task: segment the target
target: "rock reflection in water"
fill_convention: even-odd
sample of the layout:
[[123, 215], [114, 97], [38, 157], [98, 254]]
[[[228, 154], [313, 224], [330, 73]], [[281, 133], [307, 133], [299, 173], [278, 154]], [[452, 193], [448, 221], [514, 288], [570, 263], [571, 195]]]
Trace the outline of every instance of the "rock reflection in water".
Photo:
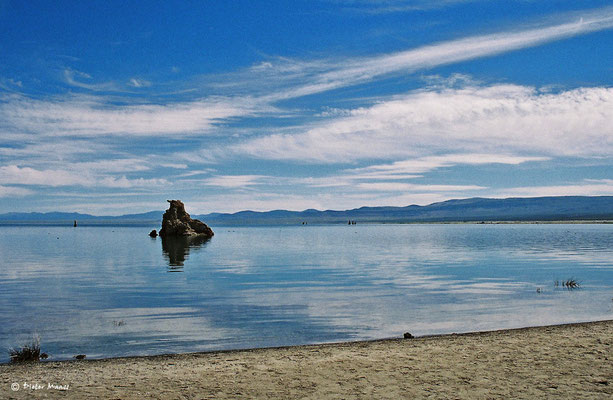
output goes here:
[[204, 244], [210, 240], [210, 237], [202, 235], [192, 235], [194, 236], [161, 237], [163, 254], [169, 265], [169, 272], [182, 271], [185, 261], [189, 256], [190, 250], [200, 249]]

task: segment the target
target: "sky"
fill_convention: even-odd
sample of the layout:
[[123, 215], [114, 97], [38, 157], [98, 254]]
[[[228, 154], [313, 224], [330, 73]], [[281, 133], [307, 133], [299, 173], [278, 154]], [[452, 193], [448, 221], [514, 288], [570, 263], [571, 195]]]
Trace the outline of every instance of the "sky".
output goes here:
[[182, 199], [190, 213], [320, 209], [349, 209], [364, 206], [403, 206], [472, 197], [529, 197], [561, 195], [613, 195], [613, 6], [610, 1], [462, 0], [127, 1], [0, 1], [0, 212], [73, 211], [106, 216], [166, 209], [166, 199]]

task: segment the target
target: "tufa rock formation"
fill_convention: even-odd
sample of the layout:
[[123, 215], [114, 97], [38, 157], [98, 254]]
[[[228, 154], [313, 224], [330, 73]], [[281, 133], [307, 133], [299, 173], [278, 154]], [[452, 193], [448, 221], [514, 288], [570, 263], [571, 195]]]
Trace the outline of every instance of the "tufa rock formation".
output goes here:
[[201, 235], [209, 238], [213, 236], [214, 234], [210, 227], [201, 221], [191, 218], [189, 214], [185, 211], [184, 204], [179, 200], [167, 200], [170, 204], [169, 208], [163, 215], [162, 227], [159, 232], [159, 236], [164, 237]]

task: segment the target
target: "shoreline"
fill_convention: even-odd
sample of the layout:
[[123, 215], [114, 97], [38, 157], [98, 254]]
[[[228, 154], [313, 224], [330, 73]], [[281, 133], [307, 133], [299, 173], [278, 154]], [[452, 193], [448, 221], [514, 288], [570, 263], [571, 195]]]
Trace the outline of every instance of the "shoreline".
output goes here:
[[[41, 360], [32, 364], [22, 363], [0, 362], [0, 369], [4, 366], [33, 365], [41, 364], [60, 363], [89, 362], [120, 360], [132, 360], [161, 358], [165, 359], [180, 356], [200, 356], [216, 354], [226, 354], [275, 350], [307, 349], [313, 347], [335, 347], [350, 346], [356, 344], [361, 344], [395, 342], [401, 342], [409, 339], [406, 339], [399, 336], [364, 340], [329, 342], [262, 347], [255, 347], [228, 349], [210, 350], [192, 352], [168, 353], [144, 355], [115, 356], [96, 358], [86, 358], [82, 360], [71, 359], [49, 360]], [[428, 339], [430, 340], [443, 339], [447, 337], [479, 336], [500, 333], [511, 333], [525, 331], [529, 330], [588, 325], [592, 324], [607, 323], [613, 324], [613, 319], [564, 323], [549, 325], [539, 325], [514, 328], [507, 328], [478, 331], [458, 332], [413, 336], [410, 340]]]
[[[608, 225], [613, 224], [613, 219], [592, 219], [554, 220], [444, 220], [439, 221], [435, 220], [415, 221], [391, 220], [361, 220], [357, 219], [357, 224], [353, 225], [399, 225]], [[130, 221], [127, 220], [122, 222], [110, 221], [85, 221], [79, 223], [78, 227], [124, 227], [129, 228], [158, 227], [160, 222], [156, 220]], [[0, 227], [67, 227], [74, 228], [73, 221], [19, 221], [1, 220]], [[217, 224], [213, 221], [210, 226], [221, 228], [225, 228], [234, 227], [238, 228], [259, 227], [286, 227], [303, 226], [302, 220], [290, 221], [292, 222], [280, 223], [269, 222], [259, 223], [225, 223]], [[321, 221], [309, 222], [307, 226], [340, 226], [347, 225], [347, 221], [341, 220], [336, 221]]]
[[[613, 394], [613, 320], [415, 337], [411, 339], [393, 338], [362, 341], [145, 356], [137, 356], [84, 360], [49, 361], [27, 364], [0, 364], [0, 398], [65, 398], [68, 393], [71, 398], [191, 398], [197, 395], [206, 398], [293, 398], [297, 397], [318, 398], [344, 397], [353, 398], [445, 397], [466, 398], [552, 397], [559, 398], [607, 398]], [[12, 391], [10, 386], [17, 382], [21, 390]], [[35, 389], [27, 384], [37, 384], [41, 388]]]

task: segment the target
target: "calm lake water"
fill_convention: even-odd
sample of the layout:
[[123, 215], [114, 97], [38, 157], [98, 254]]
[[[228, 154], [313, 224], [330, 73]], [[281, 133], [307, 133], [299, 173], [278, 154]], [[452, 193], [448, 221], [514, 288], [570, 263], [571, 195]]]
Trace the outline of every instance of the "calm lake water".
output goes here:
[[[214, 228], [216, 235], [208, 242], [164, 241], [147, 237], [151, 227], [88, 227], [0, 226], [0, 362], [8, 361], [7, 348], [23, 345], [35, 334], [40, 336], [42, 350], [57, 360], [84, 353], [89, 358], [302, 344], [402, 336], [407, 331], [417, 335], [484, 330], [613, 318], [613, 225], [344, 225], [330, 226]], [[553, 283], [572, 278], [581, 282], [581, 289], [567, 290]]]

